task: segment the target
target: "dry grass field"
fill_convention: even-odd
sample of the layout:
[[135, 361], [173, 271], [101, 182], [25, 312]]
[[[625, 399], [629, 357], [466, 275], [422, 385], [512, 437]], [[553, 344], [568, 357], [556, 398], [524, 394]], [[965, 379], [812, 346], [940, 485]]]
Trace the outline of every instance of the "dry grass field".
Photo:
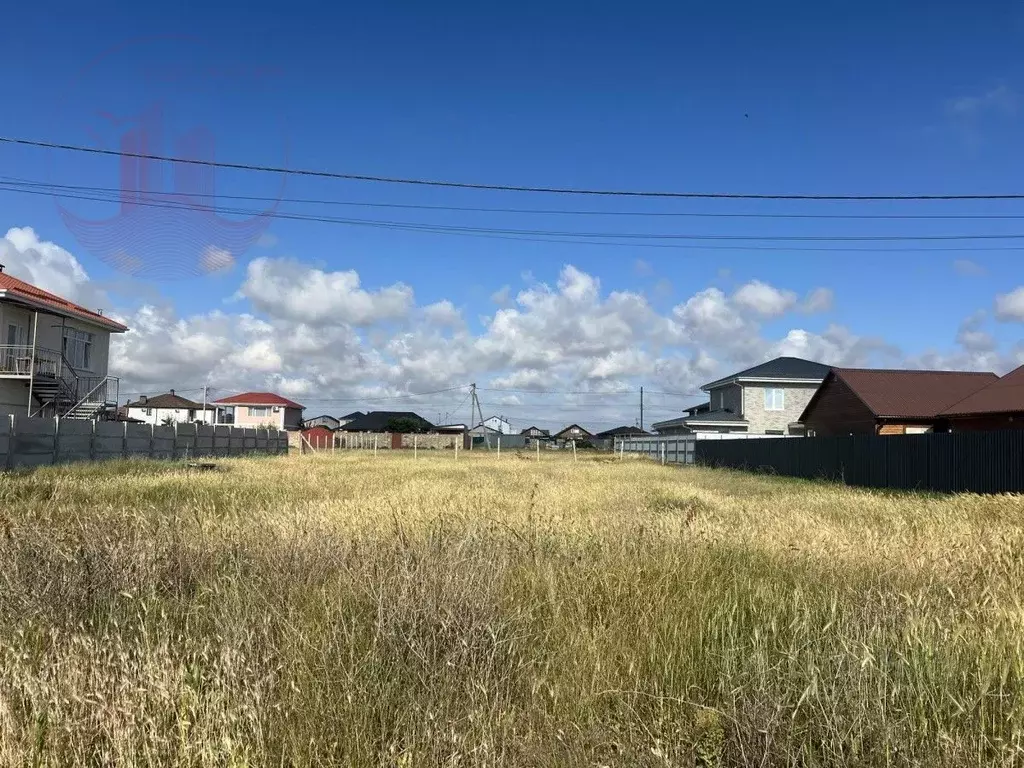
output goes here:
[[215, 472], [196, 473], [171, 464], [127, 463], [56, 468], [0, 478], [0, 765], [701, 766], [1024, 766], [1024, 503], [1021, 499], [896, 495], [610, 458], [463, 454], [421, 452], [420, 456], [349, 454], [222, 461]]

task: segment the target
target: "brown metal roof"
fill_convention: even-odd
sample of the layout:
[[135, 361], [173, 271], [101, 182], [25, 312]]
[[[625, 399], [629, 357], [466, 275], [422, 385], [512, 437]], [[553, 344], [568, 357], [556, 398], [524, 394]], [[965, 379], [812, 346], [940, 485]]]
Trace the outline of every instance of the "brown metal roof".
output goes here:
[[948, 416], [993, 413], [1024, 412], [1024, 366], [1021, 366], [947, 408], [942, 414]]
[[982, 372], [864, 369], [845, 369], [835, 368], [832, 373], [842, 379], [860, 398], [876, 417], [927, 419], [936, 417], [946, 409], [998, 379], [994, 373]]

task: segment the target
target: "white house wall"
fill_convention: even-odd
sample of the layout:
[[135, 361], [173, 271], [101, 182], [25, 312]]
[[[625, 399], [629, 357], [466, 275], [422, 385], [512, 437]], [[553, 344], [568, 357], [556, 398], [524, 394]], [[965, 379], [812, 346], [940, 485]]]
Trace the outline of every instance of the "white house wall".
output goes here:
[[[148, 424], [161, 425], [167, 417], [176, 423], [190, 423], [194, 420], [198, 420], [208, 424], [214, 424], [214, 411], [205, 411], [205, 419], [203, 409], [184, 409], [132, 407], [128, 409], [128, 418], [137, 419]], [[194, 415], [190, 419], [190, 413]]]

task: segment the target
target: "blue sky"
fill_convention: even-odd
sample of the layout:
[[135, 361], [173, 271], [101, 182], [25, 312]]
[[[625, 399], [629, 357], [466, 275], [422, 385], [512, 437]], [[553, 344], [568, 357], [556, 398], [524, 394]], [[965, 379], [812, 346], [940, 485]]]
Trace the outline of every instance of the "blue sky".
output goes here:
[[[602, 9], [589, 4], [525, 2], [499, 9], [469, 4], [256, 5], [211, 7], [200, 12], [122, 4], [23, 7], [8, 29], [0, 85], [6, 97], [3, 135], [113, 148], [142, 110], [160, 108], [160, 154], [177, 154], [174, 137], [200, 128], [209, 134], [216, 160], [393, 176], [565, 187], [780, 193], [1011, 193], [1021, 191], [1024, 10], [1012, 3], [856, 4], [638, 4]], [[207, 380], [222, 389], [276, 386], [318, 411], [341, 411], [361, 398], [445, 388], [473, 381], [566, 391], [616, 389], [692, 392], [701, 381], [771, 353], [807, 351], [836, 363], [1006, 367], [1017, 363], [1024, 276], [1014, 240], [830, 244], [864, 251], [827, 250], [830, 243], [767, 241], [681, 241], [687, 248], [644, 247], [669, 240], [636, 240], [613, 247], [448, 235], [275, 219], [258, 241], [216, 263], [220, 272], [161, 280], [132, 278], [111, 266], [110, 253], [67, 226], [51, 196], [5, 191], [0, 228], [32, 228], [5, 257], [27, 276], [123, 314], [135, 330], [114, 355], [132, 390], [188, 389]], [[452, 207], [587, 210], [608, 214], [585, 216], [280, 203], [279, 212], [452, 226], [607, 233], [760, 236], [1004, 235], [1024, 233], [1024, 220], [788, 219], [621, 215], [627, 213], [915, 215], [1024, 214], [1022, 203], [830, 203], [600, 199], [424, 188], [288, 177], [218, 170], [216, 194]], [[0, 145], [2, 176], [37, 182], [117, 189], [121, 183], [117, 159]], [[168, 260], [194, 268], [203, 256], [207, 230], [186, 216], [162, 220], [151, 208], [125, 237], [133, 261]], [[603, 424], [634, 419], [628, 396], [589, 399], [493, 392], [493, 401], [522, 421], [574, 414]], [[614, 314], [611, 292], [640, 296], [645, 303], [605, 350], [577, 338]], [[531, 296], [559, 297], [579, 283], [565, 267], [600, 282], [594, 303], [538, 309]], [[118, 214], [112, 202], [64, 200], [65, 207], [86, 220]], [[462, 401], [462, 391], [413, 401], [437, 416]], [[700, 314], [690, 300], [718, 289], [721, 303]], [[740, 318], [734, 326], [702, 327], [714, 309]], [[779, 294], [751, 304], [750, 281], [761, 281]], [[89, 280], [61, 278], [62, 259], [79, 264]], [[831, 300], [807, 312], [807, 296], [816, 289], [831, 291]], [[493, 325], [498, 311], [514, 312], [506, 339]], [[346, 307], [316, 309], [327, 291]], [[221, 198], [216, 204], [257, 209], [263, 204]], [[577, 327], [557, 323], [562, 311], [577, 313]], [[320, 293], [306, 298], [296, 286], [315, 284]], [[808, 333], [803, 348], [793, 347], [793, 331]], [[520, 354], [523, 345], [535, 344], [547, 354]], [[905, 251], [931, 245], [964, 250]], [[686, 401], [664, 400], [665, 413]]]

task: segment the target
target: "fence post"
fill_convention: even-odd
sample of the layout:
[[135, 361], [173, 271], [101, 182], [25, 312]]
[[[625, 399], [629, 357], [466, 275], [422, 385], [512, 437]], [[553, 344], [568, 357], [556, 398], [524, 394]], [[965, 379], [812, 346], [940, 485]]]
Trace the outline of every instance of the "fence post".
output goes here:
[[572, 443], [574, 461], [577, 461], [576, 444], [575, 438], [574, 440], [573, 438]]
[[537, 460], [539, 463], [540, 459], [540, 439], [536, 440], [536, 446]]
[[60, 434], [60, 416], [54, 416], [54, 426], [53, 449], [52, 453], [51, 464], [56, 464], [59, 456]]
[[9, 418], [10, 422], [10, 432], [7, 452], [5, 462], [5, 468], [9, 469], [13, 467], [13, 461], [15, 442], [16, 416], [12, 413]]
[[375, 433], [374, 438], [374, 458], [377, 458], [378, 437]]
[[497, 438], [497, 457], [499, 457], [500, 459], [501, 443], [501, 435], [499, 434]]
[[459, 440], [460, 439], [456, 439], [453, 441], [454, 445], [455, 454], [455, 458], [456, 462], [458, 460]]
[[418, 437], [414, 432], [414, 459], [417, 458], [418, 452]]

